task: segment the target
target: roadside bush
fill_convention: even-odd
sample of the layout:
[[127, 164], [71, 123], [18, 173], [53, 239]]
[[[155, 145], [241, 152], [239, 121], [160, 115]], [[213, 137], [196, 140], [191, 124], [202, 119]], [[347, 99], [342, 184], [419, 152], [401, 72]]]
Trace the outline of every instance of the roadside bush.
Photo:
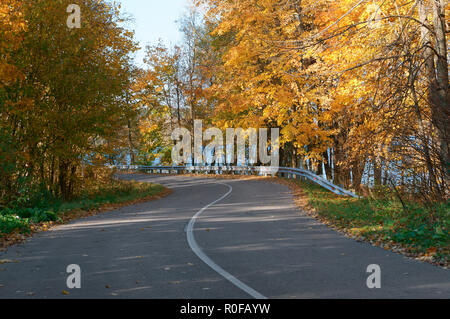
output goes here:
[[23, 219], [17, 216], [11, 215], [4, 215], [0, 212], [0, 238], [2, 233], [4, 234], [8, 234], [13, 232], [14, 231], [29, 232], [29, 229], [30, 223], [28, 219]]

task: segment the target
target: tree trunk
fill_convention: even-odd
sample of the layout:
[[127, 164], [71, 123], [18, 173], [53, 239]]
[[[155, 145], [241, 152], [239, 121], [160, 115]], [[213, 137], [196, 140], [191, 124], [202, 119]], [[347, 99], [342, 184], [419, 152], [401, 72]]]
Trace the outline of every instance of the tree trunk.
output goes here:
[[328, 180], [332, 179], [332, 169], [331, 162], [330, 158], [328, 154], [328, 151], [326, 151], [323, 155], [324, 160], [325, 172], [326, 175]]
[[343, 187], [348, 187], [350, 184], [350, 170], [346, 167], [345, 162], [345, 154], [342, 146], [338, 144], [335, 148], [334, 155], [334, 183]]
[[436, 85], [432, 86], [435, 90], [432, 95], [433, 105], [433, 121], [439, 132], [441, 160], [443, 161], [443, 172], [446, 174], [447, 182], [449, 177], [448, 171], [450, 163], [449, 153], [450, 123], [450, 94], [448, 60], [447, 48], [448, 44], [446, 38], [446, 19], [445, 14], [446, 0], [433, 0], [433, 15], [435, 36], [436, 50], [437, 55], [436, 60]]
[[134, 143], [133, 145], [132, 134], [132, 128], [131, 121], [132, 120], [128, 119], [128, 141], [130, 160], [130, 164], [133, 165], [135, 164]]
[[69, 197], [68, 182], [68, 170], [69, 166], [66, 162], [62, 161], [60, 161], [59, 168], [59, 176], [58, 180], [59, 184], [59, 188], [61, 196], [65, 199]]
[[355, 161], [353, 164], [352, 169], [353, 177], [352, 184], [352, 188], [357, 192], [361, 192], [362, 188], [361, 187], [362, 178], [364, 171], [366, 163], [366, 159], [364, 158], [365, 159]]
[[[421, 23], [421, 29], [422, 45], [426, 46], [423, 54], [428, 82], [428, 101], [430, 106], [432, 117], [432, 122], [437, 135], [437, 141], [441, 165], [440, 166], [442, 173], [444, 183], [443, 187], [446, 188], [450, 184], [448, 166], [450, 162], [449, 156], [450, 118], [450, 112], [449, 108], [450, 104], [447, 52], [445, 15], [445, 0], [431, 0], [432, 6], [428, 7], [425, 0], [418, 0], [419, 14], [419, 19]], [[430, 9], [432, 10], [433, 22], [433, 27], [429, 22], [427, 17]], [[430, 32], [431, 27], [435, 32]], [[443, 196], [442, 192], [444, 190], [439, 190]]]
[[373, 159], [373, 163], [374, 181], [374, 185], [376, 186], [380, 186], [382, 183], [382, 167], [381, 163], [377, 163], [379, 162], [375, 159]]

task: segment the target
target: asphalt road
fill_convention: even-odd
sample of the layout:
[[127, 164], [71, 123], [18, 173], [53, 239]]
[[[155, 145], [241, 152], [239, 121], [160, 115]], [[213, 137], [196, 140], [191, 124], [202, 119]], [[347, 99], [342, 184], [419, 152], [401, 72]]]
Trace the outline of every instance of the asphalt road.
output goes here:
[[[6, 252], [0, 254], [0, 259], [16, 262], [0, 264], [0, 298], [228, 298], [235, 299], [256, 297], [279, 298], [450, 298], [450, 271], [349, 239], [307, 216], [297, 209], [287, 187], [262, 180], [222, 180], [168, 176], [133, 176], [122, 177], [163, 184], [174, 190], [173, 194], [160, 200], [136, 205], [76, 221], [35, 236], [23, 244], [12, 247]], [[369, 289], [366, 284], [367, 276], [366, 269], [369, 264], [378, 264], [381, 268], [381, 289]], [[68, 289], [66, 267], [71, 264], [78, 264], [81, 268], [81, 289]], [[65, 289], [70, 295], [61, 294]]]

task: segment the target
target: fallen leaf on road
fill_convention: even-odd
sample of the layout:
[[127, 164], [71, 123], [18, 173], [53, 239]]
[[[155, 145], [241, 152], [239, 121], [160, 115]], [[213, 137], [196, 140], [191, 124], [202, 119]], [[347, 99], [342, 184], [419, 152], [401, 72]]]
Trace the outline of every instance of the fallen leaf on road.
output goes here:
[[437, 250], [437, 248], [436, 247], [433, 247], [429, 248], [426, 252], [426, 256], [431, 256], [435, 254], [436, 254]]
[[109, 285], [105, 285], [105, 288], [110, 289], [111, 287]]
[[13, 263], [18, 263], [20, 262], [16, 260], [2, 259], [1, 261], [0, 259], [0, 264]]
[[70, 293], [68, 291], [64, 290], [62, 292], [63, 295], [70, 295]]

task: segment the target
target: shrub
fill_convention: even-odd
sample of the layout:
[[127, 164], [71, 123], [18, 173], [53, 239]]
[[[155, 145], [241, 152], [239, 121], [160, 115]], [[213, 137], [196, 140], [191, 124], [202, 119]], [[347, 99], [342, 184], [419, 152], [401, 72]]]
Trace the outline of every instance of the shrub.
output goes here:
[[28, 232], [29, 230], [30, 223], [28, 219], [24, 219], [19, 217], [20, 216], [8, 215], [10, 214], [2, 215], [0, 212], [0, 235], [1, 237], [1, 233], [7, 234], [11, 233], [15, 231]]

